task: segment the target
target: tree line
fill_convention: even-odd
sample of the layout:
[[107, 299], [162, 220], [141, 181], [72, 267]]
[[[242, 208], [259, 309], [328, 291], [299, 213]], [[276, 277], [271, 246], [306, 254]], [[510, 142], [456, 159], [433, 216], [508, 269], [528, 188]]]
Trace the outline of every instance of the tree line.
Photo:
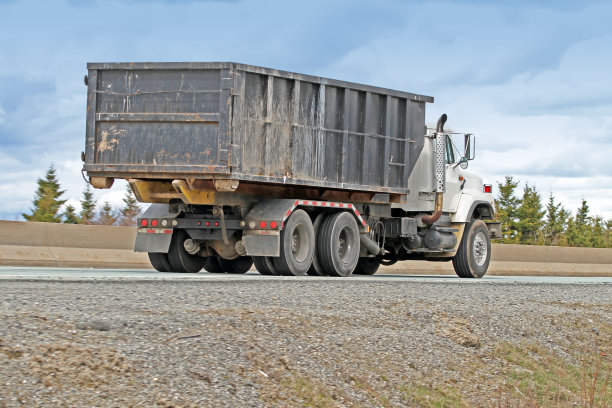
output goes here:
[[33, 206], [29, 213], [21, 214], [26, 221], [59, 223], [76, 224], [113, 225], [135, 226], [141, 210], [131, 189], [128, 185], [123, 198], [123, 207], [116, 211], [107, 200], [99, 209], [95, 200], [91, 185], [87, 184], [80, 199], [81, 209], [78, 215], [73, 205], [67, 205], [60, 211], [67, 200], [61, 198], [66, 191], [61, 190], [60, 184], [57, 178], [55, 169], [52, 164], [47, 171], [45, 177], [37, 179], [38, 186], [32, 202]]
[[[518, 182], [511, 176], [506, 176], [504, 182], [497, 183], [498, 193], [495, 202], [496, 221], [501, 222], [502, 238], [497, 242], [519, 244], [608, 248], [612, 248], [612, 220], [605, 220], [600, 216], [590, 214], [588, 202], [584, 199], [574, 215], [560, 203], [556, 202], [554, 195], [550, 193], [547, 203], [543, 206], [541, 196], [534, 185], [525, 184], [521, 197], [517, 193]], [[123, 200], [123, 207], [118, 210], [113, 209], [108, 201], [98, 208], [90, 185], [87, 184], [80, 201], [81, 210], [78, 214], [72, 205], [67, 205], [60, 211], [66, 200], [61, 199], [63, 194], [54, 168], [52, 164], [47, 171], [45, 177], [37, 179], [38, 187], [33, 200], [33, 207], [28, 214], [21, 214], [28, 221], [80, 224], [117, 225], [134, 226], [141, 210], [131, 188], [127, 186]]]
[[542, 205], [542, 198], [534, 185], [525, 184], [521, 197], [517, 194], [516, 190], [519, 184], [512, 176], [506, 176], [503, 183], [498, 183], [498, 193], [495, 203], [496, 220], [502, 223], [502, 238], [497, 241], [504, 243], [581, 247], [612, 248], [612, 219], [607, 221], [597, 215], [591, 215], [587, 201], [583, 198], [580, 207], [576, 209], [575, 215], [556, 200], [552, 192], [549, 195], [546, 205]]

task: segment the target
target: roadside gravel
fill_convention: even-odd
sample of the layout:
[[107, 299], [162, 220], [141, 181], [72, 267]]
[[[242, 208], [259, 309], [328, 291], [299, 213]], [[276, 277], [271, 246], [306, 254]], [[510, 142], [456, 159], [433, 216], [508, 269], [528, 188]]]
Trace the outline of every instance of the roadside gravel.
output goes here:
[[[332, 280], [291, 281], [263, 278], [257, 281], [171, 282], [44, 282], [0, 281], [0, 407], [34, 406], [251, 407], [321, 406], [328, 407], [461, 406], [504, 406], [545, 405], [550, 392], [560, 406], [580, 405], [580, 378], [576, 377], [576, 390], [560, 373], [557, 388], [543, 388], [535, 375], [543, 363], [551, 373], [556, 366], [575, 376], [580, 371], [582, 355], [597, 356], [607, 368], [612, 350], [612, 286], [608, 284], [575, 285], [490, 283], [465, 281], [439, 283]], [[526, 387], [516, 379], [531, 378]], [[605, 389], [601, 395], [604, 400], [610, 391]]]

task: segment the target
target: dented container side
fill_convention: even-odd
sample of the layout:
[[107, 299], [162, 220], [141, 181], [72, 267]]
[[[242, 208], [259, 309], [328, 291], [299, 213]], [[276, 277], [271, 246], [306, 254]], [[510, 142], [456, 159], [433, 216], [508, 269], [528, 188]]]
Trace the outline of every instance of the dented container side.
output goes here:
[[407, 193], [408, 179], [423, 148], [425, 131], [425, 103], [434, 101], [431, 97], [347, 82], [234, 63], [113, 63], [109, 64], [89, 64], [86, 158], [84, 168], [90, 174], [101, 176], [169, 179], [190, 177], [204, 179], [223, 178], [268, 183], [370, 192]]
[[370, 87], [313, 77], [281, 75], [274, 71], [238, 69], [235, 73], [237, 79], [233, 107], [233, 144], [237, 147], [238, 163], [235, 170], [243, 179], [371, 191], [403, 192], [407, 187], [407, 180], [423, 147], [425, 130], [425, 102], [428, 98]]
[[223, 89], [223, 78], [229, 76], [229, 69], [161, 69], [153, 67], [134, 69], [117, 69], [111, 66], [107, 69], [95, 68], [89, 70], [89, 85], [86, 162], [85, 170], [90, 171], [149, 172], [228, 173], [228, 146], [229, 142], [227, 101], [229, 97], [229, 89]]

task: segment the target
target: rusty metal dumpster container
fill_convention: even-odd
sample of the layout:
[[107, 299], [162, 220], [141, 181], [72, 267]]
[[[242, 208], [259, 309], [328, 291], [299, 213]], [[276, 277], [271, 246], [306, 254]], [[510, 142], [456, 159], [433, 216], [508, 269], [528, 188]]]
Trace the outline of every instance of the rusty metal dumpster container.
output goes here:
[[336, 80], [234, 63], [89, 63], [88, 68], [88, 103], [84, 170], [89, 176], [162, 180], [166, 179], [235, 180], [242, 182], [318, 187], [329, 189], [405, 194], [408, 178], [423, 147], [425, 131], [425, 102], [434, 102], [431, 97]]

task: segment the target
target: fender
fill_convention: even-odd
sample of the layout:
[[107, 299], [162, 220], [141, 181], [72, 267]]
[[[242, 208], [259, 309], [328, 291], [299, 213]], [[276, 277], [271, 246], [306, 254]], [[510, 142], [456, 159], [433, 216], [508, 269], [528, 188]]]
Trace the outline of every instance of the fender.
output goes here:
[[[483, 200], [475, 200], [471, 195], [463, 194], [460, 199], [457, 211], [453, 216], [452, 221], [453, 223], [462, 222], [470, 222], [473, 218], [477, 218], [485, 220], [492, 220], [494, 217], [494, 210], [490, 202]], [[477, 217], [473, 217], [475, 213]]]

